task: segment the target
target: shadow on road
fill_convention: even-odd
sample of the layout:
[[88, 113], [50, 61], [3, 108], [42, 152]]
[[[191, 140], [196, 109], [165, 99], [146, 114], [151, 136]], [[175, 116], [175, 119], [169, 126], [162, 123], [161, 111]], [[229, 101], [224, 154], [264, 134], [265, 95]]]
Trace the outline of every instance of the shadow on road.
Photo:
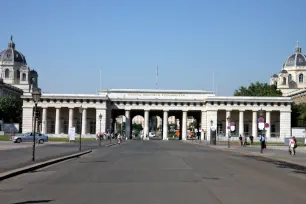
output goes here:
[[259, 156], [249, 155], [239, 155], [239, 156], [250, 159], [254, 159], [260, 161], [266, 162], [274, 165], [279, 168], [284, 168], [293, 170], [294, 173], [303, 174], [305, 174], [306, 176], [306, 167], [297, 164], [293, 164], [288, 162], [276, 160], [271, 159]]
[[38, 203], [48, 203], [52, 201], [55, 201], [53, 200], [32, 200], [30, 201], [26, 201], [22, 202], [12, 203], [13, 204], [23, 204]]

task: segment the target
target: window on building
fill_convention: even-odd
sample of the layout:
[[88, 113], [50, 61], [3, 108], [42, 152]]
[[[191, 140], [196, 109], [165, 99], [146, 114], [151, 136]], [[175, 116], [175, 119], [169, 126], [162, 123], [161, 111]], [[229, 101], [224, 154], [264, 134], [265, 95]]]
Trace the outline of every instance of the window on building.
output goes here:
[[6, 69], [5, 72], [5, 78], [9, 78], [9, 69]]
[[290, 82], [292, 79], [292, 75], [290, 73], [288, 76], [288, 81]]
[[276, 129], [275, 124], [272, 124], [271, 127], [271, 131], [272, 133], [276, 132]]
[[249, 133], [249, 124], [244, 124], [244, 133], [248, 135]]
[[223, 132], [223, 125], [220, 121], [217, 125], [217, 132], [218, 134], [222, 134]]
[[96, 129], [96, 125], [95, 121], [91, 121], [90, 124], [90, 134], [95, 134]]
[[17, 70], [17, 79], [20, 80], [20, 72], [21, 71]]
[[283, 77], [283, 80], [282, 85], [286, 85], [286, 77]]
[[26, 74], [24, 72], [22, 75], [22, 81], [26, 81]]
[[299, 74], [299, 83], [303, 83], [303, 74]]

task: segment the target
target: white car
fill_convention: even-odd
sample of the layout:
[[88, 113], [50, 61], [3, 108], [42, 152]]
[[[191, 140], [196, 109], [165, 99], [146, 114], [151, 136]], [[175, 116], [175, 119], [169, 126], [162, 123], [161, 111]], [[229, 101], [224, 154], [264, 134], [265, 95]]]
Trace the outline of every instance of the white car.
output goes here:
[[153, 132], [149, 132], [149, 137], [155, 137], [157, 135]]

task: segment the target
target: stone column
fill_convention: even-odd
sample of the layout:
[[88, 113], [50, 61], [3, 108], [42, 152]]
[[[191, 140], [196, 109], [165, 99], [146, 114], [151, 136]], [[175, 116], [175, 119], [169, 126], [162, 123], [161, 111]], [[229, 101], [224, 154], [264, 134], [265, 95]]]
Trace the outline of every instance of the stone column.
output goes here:
[[145, 110], [144, 113], [144, 138], [148, 137], [149, 133], [149, 110]]
[[87, 132], [87, 109], [85, 108], [83, 108], [82, 119], [82, 135], [85, 135]]
[[68, 129], [69, 131], [69, 128], [73, 127], [73, 122], [74, 112], [74, 108], [69, 108], [69, 118]]
[[257, 124], [257, 111], [253, 111], [252, 114], [252, 136], [255, 138], [253, 139], [257, 138], [258, 135], [257, 134], [258, 129]]
[[22, 131], [23, 133], [32, 132], [33, 130], [33, 107], [23, 107], [22, 110]]
[[201, 114], [201, 126], [202, 130], [201, 135], [201, 140], [204, 140], [205, 139], [204, 135], [205, 137], [205, 131], [206, 133], [206, 137], [207, 135], [207, 113], [206, 111], [202, 111]]
[[216, 130], [217, 132], [217, 112], [218, 114], [217, 110], [208, 110], [207, 113], [207, 121], [206, 119], [207, 125], [207, 140], [209, 140], [210, 142], [211, 138], [211, 121], [213, 121], [213, 126]]
[[226, 137], [229, 137], [230, 133], [230, 129], [227, 128], [230, 127], [230, 122], [228, 120], [229, 117], [231, 120], [231, 111], [226, 111], [226, 128], [225, 126], [226, 130]]
[[271, 137], [271, 123], [270, 119], [271, 121], [270, 117], [271, 119], [270, 115], [271, 117], [271, 112], [270, 111], [266, 111], [266, 123], [270, 124], [269, 125], [269, 127], [264, 129], [266, 130], [266, 137], [269, 138]]
[[291, 111], [280, 111], [280, 138], [283, 139], [286, 137], [291, 137]]
[[[103, 134], [106, 130], [106, 110], [104, 109], [96, 109], [96, 133], [99, 133], [100, 131], [100, 124], [101, 126], [101, 132], [103, 132]], [[102, 115], [101, 124], [100, 121], [100, 117], [99, 119], [100, 114]]]
[[42, 133], [45, 134], [47, 133], [47, 108], [43, 108], [42, 115]]
[[60, 134], [60, 108], [56, 108], [56, 112], [55, 125], [55, 134]]
[[186, 140], [187, 138], [187, 111], [183, 111], [182, 114], [182, 140]]
[[126, 123], [125, 124], [125, 133], [126, 139], [129, 139], [130, 137], [131, 124], [130, 123], [130, 110], [125, 110]]
[[239, 113], [239, 137], [240, 135], [243, 136], [244, 134], [244, 111], [240, 110]]
[[164, 110], [163, 115], [163, 140], [168, 140], [168, 110]]

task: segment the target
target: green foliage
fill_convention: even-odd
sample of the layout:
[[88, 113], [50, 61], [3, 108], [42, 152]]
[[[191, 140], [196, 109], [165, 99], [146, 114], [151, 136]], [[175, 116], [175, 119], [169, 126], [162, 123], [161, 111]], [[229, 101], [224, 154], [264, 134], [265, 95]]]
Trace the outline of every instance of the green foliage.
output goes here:
[[276, 87], [277, 86], [271, 85], [271, 86], [266, 83], [265, 83], [255, 82], [257, 83], [252, 83], [247, 87], [242, 86], [237, 90], [235, 90], [234, 95], [235, 96], [282, 96], [282, 95], [281, 91], [277, 90]]
[[0, 116], [1, 120], [3, 118], [5, 122], [21, 122], [22, 114], [22, 101], [21, 99], [8, 96], [2, 96], [4, 97], [0, 97]]
[[168, 124], [168, 130], [173, 129], [171, 130], [176, 130], [177, 128], [177, 124], [173, 123], [175, 124]]
[[143, 128], [141, 124], [133, 123], [132, 125], [132, 129], [138, 131], [144, 130], [143, 129]]
[[306, 127], [306, 103], [301, 103], [303, 104], [294, 104], [292, 105], [291, 122], [292, 127]]

